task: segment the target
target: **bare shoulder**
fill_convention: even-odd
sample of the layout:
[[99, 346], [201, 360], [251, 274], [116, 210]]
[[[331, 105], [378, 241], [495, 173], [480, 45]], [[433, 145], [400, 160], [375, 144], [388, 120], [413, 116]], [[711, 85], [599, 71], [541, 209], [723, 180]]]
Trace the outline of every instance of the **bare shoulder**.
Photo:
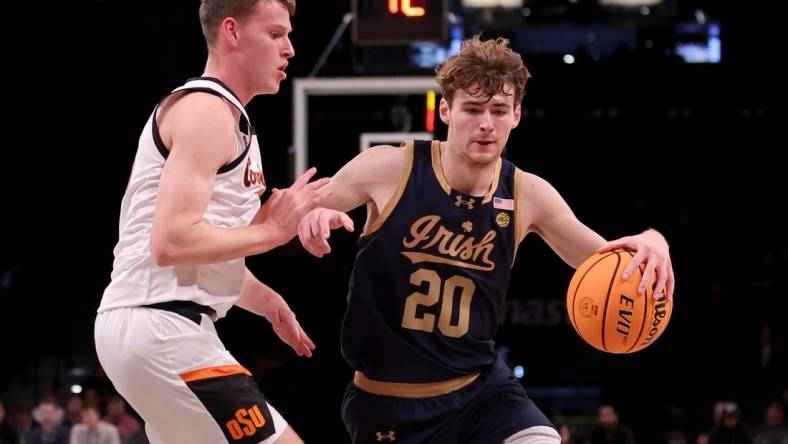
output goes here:
[[398, 160], [404, 161], [406, 154], [406, 149], [402, 147], [397, 147], [389, 145], [378, 145], [368, 149], [359, 154], [358, 158], [365, 157], [367, 162], [384, 163], [388, 161], [392, 161], [396, 162]]
[[370, 157], [370, 162], [386, 164], [392, 162], [396, 163], [401, 163], [406, 159], [407, 153], [407, 149], [403, 147], [397, 147], [389, 145], [380, 145], [369, 148], [359, 155]]
[[332, 177], [330, 187], [335, 191], [334, 196], [327, 200], [329, 207], [344, 211], [354, 208], [363, 204], [372, 202], [378, 208], [382, 208], [392, 195], [405, 171], [406, 162], [410, 151], [406, 149], [387, 145], [373, 147], [360, 153], [343, 167]]
[[368, 149], [359, 154], [355, 159], [348, 164], [358, 174], [370, 179], [375, 182], [395, 182], [401, 174], [408, 156], [408, 152], [405, 148], [386, 145], [380, 145]]
[[212, 94], [200, 92], [194, 92], [172, 100], [159, 112], [158, 119], [162, 137], [169, 148], [173, 143], [166, 143], [176, 139], [187, 142], [204, 140], [215, 141], [219, 139], [231, 143], [235, 128], [235, 118], [229, 104], [223, 99]]
[[551, 186], [546, 180], [539, 176], [533, 173], [526, 171], [522, 170], [518, 168], [516, 173], [520, 174], [523, 185], [527, 186], [530, 190], [538, 187], [547, 186]]
[[563, 199], [558, 191], [553, 185], [543, 178], [533, 173], [517, 170], [520, 175], [520, 191], [524, 205], [523, 209], [534, 217], [538, 217], [546, 211], [549, 212], [559, 207], [563, 207]]
[[555, 192], [555, 188], [547, 181], [541, 177], [527, 171], [524, 171], [518, 168], [516, 173], [518, 176], [519, 185], [520, 189], [518, 190], [523, 197], [526, 203], [533, 204], [537, 202], [550, 193]]

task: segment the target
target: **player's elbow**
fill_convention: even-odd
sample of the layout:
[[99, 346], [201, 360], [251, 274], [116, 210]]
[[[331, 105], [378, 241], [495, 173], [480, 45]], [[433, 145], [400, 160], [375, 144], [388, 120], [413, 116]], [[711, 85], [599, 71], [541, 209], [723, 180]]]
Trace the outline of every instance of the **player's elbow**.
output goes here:
[[172, 248], [164, 245], [161, 245], [157, 243], [151, 242], [151, 255], [154, 262], [156, 266], [161, 267], [166, 267], [174, 265], [176, 262], [176, 258], [174, 252]]
[[168, 267], [176, 264], [177, 260], [177, 249], [173, 242], [167, 239], [167, 236], [163, 234], [157, 235], [155, 232], [151, 237], [150, 246], [151, 256], [156, 266], [161, 267]]

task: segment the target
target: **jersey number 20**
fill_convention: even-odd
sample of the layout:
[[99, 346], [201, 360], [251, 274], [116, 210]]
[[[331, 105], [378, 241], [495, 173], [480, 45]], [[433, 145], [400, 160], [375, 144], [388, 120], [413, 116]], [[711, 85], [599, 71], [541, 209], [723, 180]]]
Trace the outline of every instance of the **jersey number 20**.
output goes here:
[[[419, 287], [426, 282], [428, 286], [427, 293], [414, 292], [407, 297], [401, 327], [433, 333], [435, 326], [435, 314], [423, 313], [421, 317], [417, 317], [417, 308], [421, 305], [429, 308], [441, 301], [441, 307], [438, 322], [438, 329], [445, 336], [458, 338], [466, 334], [469, 329], [471, 299], [475, 290], [475, 283], [470, 279], [456, 275], [449, 278], [443, 282], [436, 271], [421, 268], [410, 275], [410, 283]], [[456, 325], [452, 325], [454, 299], [457, 288], [461, 289], [459, 307], [459, 317]]]

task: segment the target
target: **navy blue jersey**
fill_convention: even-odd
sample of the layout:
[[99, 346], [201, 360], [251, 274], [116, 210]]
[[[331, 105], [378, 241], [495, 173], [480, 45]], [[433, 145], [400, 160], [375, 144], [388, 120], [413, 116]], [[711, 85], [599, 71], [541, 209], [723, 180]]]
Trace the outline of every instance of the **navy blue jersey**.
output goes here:
[[493, 340], [508, 285], [518, 237], [516, 231], [515, 166], [502, 158], [497, 163], [490, 191], [484, 196], [471, 196], [450, 188], [443, 174], [440, 159], [440, 142], [416, 141], [403, 144], [407, 154], [405, 170], [393, 197], [359, 241], [359, 250], [350, 281], [347, 311], [342, 325], [342, 349], [344, 357], [353, 368], [374, 380], [397, 382], [431, 382], [455, 378], [475, 372], [496, 360]]

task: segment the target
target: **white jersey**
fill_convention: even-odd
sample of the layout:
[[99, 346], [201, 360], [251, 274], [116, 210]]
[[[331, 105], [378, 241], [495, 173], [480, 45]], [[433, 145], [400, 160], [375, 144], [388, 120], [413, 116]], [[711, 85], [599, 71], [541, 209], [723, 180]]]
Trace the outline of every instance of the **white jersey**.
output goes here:
[[141, 135], [129, 184], [122, 201], [119, 225], [119, 240], [114, 250], [114, 261], [111, 282], [105, 291], [98, 312], [115, 308], [139, 306], [177, 300], [190, 301], [213, 308], [219, 317], [223, 317], [240, 295], [245, 272], [245, 258], [240, 258], [224, 262], [202, 265], [180, 265], [160, 267], [154, 263], [150, 249], [150, 239], [155, 203], [163, 166], [169, 153], [160, 136], [156, 116], [161, 106], [191, 91], [199, 91], [219, 95], [241, 111], [241, 120], [236, 136], [236, 153], [233, 161], [223, 166], [217, 173], [211, 197], [203, 216], [204, 220], [214, 226], [228, 228], [247, 226], [260, 208], [260, 197], [265, 189], [260, 152], [256, 136], [243, 106], [227, 86], [214, 78], [197, 78], [176, 89], [156, 106]]

